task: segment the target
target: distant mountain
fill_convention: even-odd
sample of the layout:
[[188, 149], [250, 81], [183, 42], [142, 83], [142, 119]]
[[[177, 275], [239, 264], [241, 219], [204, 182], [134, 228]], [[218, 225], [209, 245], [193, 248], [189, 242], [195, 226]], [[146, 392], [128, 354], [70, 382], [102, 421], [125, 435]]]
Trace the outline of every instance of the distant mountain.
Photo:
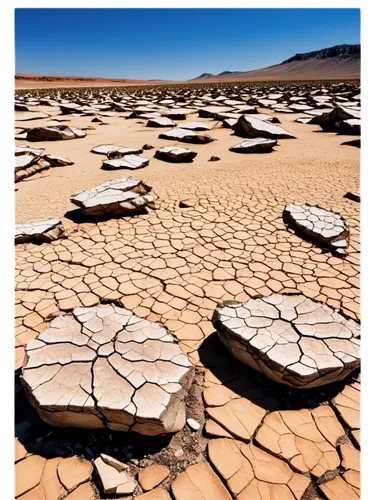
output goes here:
[[202, 79], [213, 81], [243, 81], [302, 80], [313, 79], [311, 80], [334, 79], [360, 79], [360, 44], [355, 45], [343, 44], [315, 51], [301, 54], [297, 54], [279, 64], [261, 69], [242, 72], [235, 72], [225, 71], [217, 75], [206, 73], [190, 81], [196, 81]]
[[338, 45], [333, 47], [320, 50], [296, 55], [282, 62], [281, 64], [287, 64], [296, 61], [305, 61], [311, 59], [322, 59], [333, 58], [343, 60], [347, 59], [350, 60], [360, 60], [360, 44], [354, 45], [342, 44], [344, 45]]

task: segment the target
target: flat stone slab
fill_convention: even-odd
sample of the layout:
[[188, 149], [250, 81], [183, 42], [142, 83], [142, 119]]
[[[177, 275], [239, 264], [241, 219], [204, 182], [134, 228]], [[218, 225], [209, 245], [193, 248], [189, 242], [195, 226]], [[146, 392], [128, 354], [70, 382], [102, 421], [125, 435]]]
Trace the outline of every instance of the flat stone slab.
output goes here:
[[221, 340], [233, 356], [245, 364], [269, 377], [273, 381], [301, 389], [316, 387], [342, 380], [360, 365], [360, 329], [357, 323], [346, 318], [328, 306], [314, 301], [301, 294], [296, 295], [274, 295], [257, 299], [250, 299], [247, 303], [225, 302], [216, 308], [212, 320]]
[[153, 202], [153, 197], [147, 193], [151, 192], [151, 187], [144, 183], [141, 179], [134, 177], [128, 177], [105, 182], [101, 185], [74, 195], [71, 198], [71, 202], [81, 208], [84, 214], [95, 217], [118, 216], [128, 215], [142, 211], [146, 207]]
[[91, 150], [92, 153], [105, 155], [109, 158], [116, 158], [131, 154], [141, 154], [143, 150], [140, 148], [131, 148], [120, 146], [115, 145], [100, 145], [93, 148]]
[[168, 131], [161, 133], [159, 136], [160, 139], [176, 140], [182, 142], [198, 144], [205, 144], [213, 141], [214, 139], [209, 136], [204, 134], [200, 134], [192, 130], [186, 130], [182, 128], [175, 128]]
[[66, 140], [85, 137], [87, 135], [82, 130], [72, 127], [62, 126], [40, 127], [33, 128], [28, 130], [26, 137], [27, 140], [33, 142], [44, 141]]
[[263, 138], [280, 139], [295, 138], [293, 135], [283, 128], [281, 127], [253, 117], [244, 115], [239, 118], [237, 122], [233, 127], [236, 134], [242, 137], [250, 138], [265, 137]]
[[100, 305], [96, 307], [74, 309], [72, 314], [55, 318], [48, 329], [43, 332], [34, 340], [28, 343], [22, 373], [22, 381], [30, 402], [38, 412], [40, 417], [50, 424], [61, 427], [106, 428], [117, 431], [131, 431], [150, 436], [179, 431], [185, 424], [186, 418], [184, 400], [194, 375], [194, 367], [165, 328], [157, 324], [137, 317], [128, 310], [110, 305]]
[[45, 220], [40, 220], [32, 221], [21, 224], [17, 224], [15, 227], [15, 243], [40, 242], [51, 242], [61, 237], [64, 233], [64, 228], [60, 220], [56, 219], [49, 219]]
[[175, 163], [187, 163], [192, 161], [196, 157], [197, 153], [190, 150], [186, 148], [181, 148], [177, 146], [167, 146], [157, 150], [155, 154], [155, 158], [165, 161]]
[[349, 229], [345, 220], [340, 214], [325, 210], [317, 206], [312, 206], [305, 204], [289, 204], [285, 206], [283, 214], [284, 219], [300, 233], [313, 241], [330, 250], [340, 256], [345, 256], [347, 251], [349, 235]]
[[277, 145], [277, 140], [262, 138], [244, 140], [241, 143], [230, 148], [230, 151], [234, 152], [247, 154], [252, 153], [268, 153], [272, 151], [274, 146]]
[[134, 155], [127, 155], [123, 157], [116, 159], [111, 159], [103, 161], [101, 168], [104, 170], [114, 170], [129, 169], [134, 170], [145, 167], [149, 164], [149, 158], [144, 158], [140, 156]]
[[146, 126], [149, 127], [159, 128], [166, 127], [172, 127], [176, 125], [170, 118], [166, 117], [156, 117], [149, 119]]
[[43, 159], [49, 163], [51, 167], [62, 167], [72, 165], [75, 163], [69, 159], [70, 158], [60, 156], [56, 156], [48, 154], [47, 154], [43, 156]]
[[180, 125], [179, 128], [196, 131], [204, 131], [211, 130], [212, 127], [208, 124], [207, 124], [200, 122], [188, 122]]

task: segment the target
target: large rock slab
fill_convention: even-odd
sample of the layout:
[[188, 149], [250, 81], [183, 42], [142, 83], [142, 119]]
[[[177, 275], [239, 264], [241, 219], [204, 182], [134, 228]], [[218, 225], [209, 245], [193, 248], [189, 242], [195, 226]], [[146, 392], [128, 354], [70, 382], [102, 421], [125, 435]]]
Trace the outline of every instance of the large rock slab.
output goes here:
[[361, 120], [359, 119], [349, 119], [338, 123], [338, 129], [341, 134], [350, 135], [360, 135], [361, 133]]
[[128, 215], [142, 211], [146, 207], [153, 202], [153, 197], [147, 193], [151, 192], [151, 187], [144, 183], [141, 179], [134, 177], [128, 177], [105, 182], [101, 185], [74, 195], [71, 198], [71, 202], [81, 208], [85, 215], [99, 217]]
[[155, 323], [138, 318], [129, 311], [112, 305], [100, 305], [96, 307], [74, 309], [72, 314], [55, 318], [48, 329], [27, 345], [25, 359], [22, 371], [22, 381], [31, 404], [35, 407], [41, 418], [52, 425], [61, 427], [106, 428], [118, 431], [132, 431], [145, 435], [155, 435], [179, 431], [186, 421], [184, 400], [193, 378], [194, 368], [166, 329]]
[[352, 109], [342, 106], [336, 106], [334, 109], [326, 113], [313, 117], [310, 123], [313, 124], [318, 124], [325, 131], [330, 132], [334, 132], [339, 131], [339, 125], [341, 121], [355, 119], [360, 119], [360, 110], [356, 110]]
[[123, 157], [115, 159], [111, 159], [103, 161], [101, 168], [104, 170], [114, 170], [129, 169], [133, 170], [145, 167], [149, 164], [149, 160], [150, 159], [135, 155], [127, 155]]
[[82, 130], [72, 127], [61, 125], [62, 126], [40, 127], [33, 128], [28, 130], [26, 138], [29, 141], [34, 142], [41, 141], [45, 141], [66, 140], [85, 137], [87, 135]]
[[196, 157], [197, 153], [190, 150], [186, 148], [181, 148], [177, 146], [167, 146], [157, 150], [155, 154], [155, 158], [165, 161], [175, 163], [187, 163], [192, 162], [195, 157]]
[[216, 308], [212, 320], [221, 340], [233, 356], [245, 364], [269, 377], [273, 381], [301, 389], [316, 387], [342, 380], [360, 365], [360, 329], [357, 323], [346, 318], [328, 306], [314, 301], [301, 294], [298, 295], [274, 295], [258, 299], [250, 299], [247, 303], [230, 302], [224, 303]]
[[64, 235], [64, 228], [60, 220], [56, 219], [48, 219], [46, 220], [40, 220], [32, 221], [21, 224], [17, 224], [15, 227], [15, 244], [20, 243], [35, 242], [40, 243], [53, 241]]
[[230, 148], [230, 151], [234, 152], [247, 154], [252, 153], [268, 153], [272, 151], [274, 146], [277, 145], [277, 140], [263, 138], [259, 137], [261, 138], [251, 139], [245, 140], [238, 144]]
[[256, 118], [244, 115], [239, 118], [237, 122], [233, 127], [235, 133], [241, 137], [250, 138], [265, 137], [263, 138], [280, 139], [295, 138], [293, 135], [283, 128], [281, 127]]
[[284, 207], [283, 217], [286, 222], [296, 229], [296, 231], [309, 239], [330, 250], [338, 256], [342, 256], [346, 255], [348, 245], [349, 233], [349, 229], [345, 220], [340, 214], [325, 210], [317, 206], [311, 206], [307, 204], [289, 204]]
[[200, 134], [192, 130], [186, 130], [182, 128], [175, 128], [168, 131], [161, 133], [158, 137], [162, 139], [175, 140], [182, 142], [198, 144], [205, 144], [213, 141], [213, 138], [205, 134]]

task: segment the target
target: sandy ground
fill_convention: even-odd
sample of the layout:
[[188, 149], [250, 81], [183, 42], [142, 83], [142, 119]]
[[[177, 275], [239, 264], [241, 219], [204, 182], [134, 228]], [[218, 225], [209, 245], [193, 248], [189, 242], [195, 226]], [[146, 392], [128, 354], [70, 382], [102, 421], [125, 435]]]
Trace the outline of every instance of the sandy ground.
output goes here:
[[[287, 200], [289, 187], [303, 186], [304, 191], [299, 195], [300, 200], [305, 196], [314, 202], [314, 193], [308, 193], [308, 179], [314, 179], [317, 187], [320, 179], [322, 191], [335, 185], [342, 186], [341, 191], [359, 189], [359, 167], [360, 149], [340, 145], [353, 137], [321, 132], [320, 126], [306, 125], [295, 122], [297, 115], [276, 114], [285, 128], [298, 138], [294, 140], [280, 140], [273, 154], [240, 155], [229, 151], [230, 147], [241, 142], [241, 138], [233, 135], [231, 130], [222, 128], [220, 122], [191, 115], [188, 121], [201, 121], [217, 125], [209, 133], [217, 141], [204, 145], [185, 145], [199, 153], [192, 164], [171, 164], [153, 158], [156, 149], [146, 151], [141, 155], [151, 159], [149, 166], [134, 173], [127, 170], [108, 172], [100, 169], [104, 156], [91, 153], [92, 148], [100, 144], [114, 144], [129, 147], [141, 147], [147, 143], [157, 148], [175, 143], [157, 138], [162, 129], [145, 128], [146, 120], [102, 117], [108, 125], [91, 124], [92, 117], [67, 117], [66, 124], [80, 128], [92, 125], [96, 130], [88, 130], [86, 138], [65, 141], [29, 143], [21, 140], [16, 141], [16, 145], [29, 144], [44, 148], [50, 154], [66, 156], [75, 163], [71, 166], [51, 169], [16, 185], [16, 221], [21, 222], [26, 220], [53, 216], [63, 218], [65, 213], [75, 207], [70, 202], [70, 197], [73, 193], [98, 185], [106, 180], [135, 175], [150, 183], [166, 204], [195, 194], [196, 186], [206, 186], [207, 190], [218, 189], [218, 178], [224, 190], [230, 189], [234, 179], [243, 179], [244, 185], [249, 182], [255, 187], [259, 182], [256, 177], [261, 173], [264, 187], [270, 186], [279, 179], [286, 183], [282, 195]], [[52, 119], [16, 122], [16, 126], [25, 127], [43, 126]], [[59, 113], [51, 107], [38, 106], [38, 110], [48, 113]], [[217, 162], [208, 162], [209, 158], [214, 155], [222, 159]], [[67, 219], [63, 221], [68, 226], [73, 223]], [[332, 199], [332, 194], [327, 197], [327, 203]], [[171, 194], [167, 198], [165, 191]]]

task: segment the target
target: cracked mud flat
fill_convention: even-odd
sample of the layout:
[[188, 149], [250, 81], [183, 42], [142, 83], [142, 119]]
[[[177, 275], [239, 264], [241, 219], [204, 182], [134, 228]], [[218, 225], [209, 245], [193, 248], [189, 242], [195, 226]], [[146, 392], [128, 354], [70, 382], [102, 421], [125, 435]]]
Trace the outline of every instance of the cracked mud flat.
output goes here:
[[[279, 499], [359, 499], [360, 385], [358, 369], [341, 381], [302, 391], [278, 384], [234, 359], [221, 343], [211, 321], [218, 302], [241, 301], [278, 294], [301, 294], [340, 312], [351, 321], [359, 323], [360, 204], [344, 195], [359, 191], [359, 150], [341, 145], [354, 137], [321, 130], [321, 126], [295, 122], [298, 117], [310, 117], [337, 102], [353, 109], [360, 103], [357, 84], [303, 84], [299, 85], [207, 85], [109, 90], [90, 98], [86, 89], [73, 90], [92, 109], [76, 114], [77, 106], [62, 116], [57, 100], [65, 94], [51, 89], [18, 92], [17, 97], [50, 98], [51, 105], [32, 106], [36, 113], [51, 115], [31, 122], [16, 122], [16, 129], [44, 127], [53, 119], [63, 119], [62, 124], [85, 131], [86, 136], [78, 140], [29, 142], [16, 139], [16, 145], [44, 149], [44, 154], [69, 158], [75, 164], [36, 173], [16, 184], [16, 223], [53, 218], [62, 221], [67, 238], [40, 245], [24, 244], [16, 245], [16, 498], [23, 500], [77, 500], [115, 498], [104, 493], [92, 463], [103, 453], [128, 465], [127, 472], [138, 483], [133, 496], [144, 500], [209, 498], [209, 491], [217, 491], [216, 498], [265, 499], [274, 494]], [[107, 429], [58, 428], [44, 422], [27, 400], [19, 375], [27, 344], [49, 329], [57, 316], [72, 315], [73, 309], [94, 307], [105, 304], [126, 309], [138, 317], [166, 328], [197, 371], [186, 399], [186, 417], [195, 419], [201, 426], [196, 432], [186, 425], [174, 434], [153, 437]], [[71, 195], [126, 176], [123, 172], [101, 170], [103, 157], [90, 152], [99, 145], [117, 145], [149, 159], [149, 164], [139, 171], [139, 178], [152, 189], [156, 210], [109, 220], [88, 220], [70, 201]], [[282, 216], [286, 204], [318, 206], [342, 216], [350, 229], [346, 256], [340, 258], [289, 229]], [[280, 139], [271, 154], [239, 155], [229, 150], [240, 142], [231, 129], [224, 127], [218, 113], [235, 120], [245, 105], [280, 121], [280, 125], [297, 139]], [[205, 125], [214, 141], [208, 144], [194, 144], [195, 157], [192, 163], [175, 164], [155, 159], [155, 151], [172, 143], [159, 137], [160, 128], [146, 127], [149, 117], [140, 115], [159, 111], [154, 106], [162, 106], [178, 128], [188, 121]], [[171, 474], [147, 493], [138, 480], [138, 473], [155, 464], [166, 466]], [[115, 109], [98, 109], [108, 95], [117, 103]], [[302, 108], [294, 111], [296, 95]], [[141, 151], [144, 144], [153, 145], [153, 149]], [[216, 162], [208, 161], [213, 155], [221, 159]], [[135, 118], [126, 119], [136, 109]], [[108, 124], [101, 126], [96, 116]]]

